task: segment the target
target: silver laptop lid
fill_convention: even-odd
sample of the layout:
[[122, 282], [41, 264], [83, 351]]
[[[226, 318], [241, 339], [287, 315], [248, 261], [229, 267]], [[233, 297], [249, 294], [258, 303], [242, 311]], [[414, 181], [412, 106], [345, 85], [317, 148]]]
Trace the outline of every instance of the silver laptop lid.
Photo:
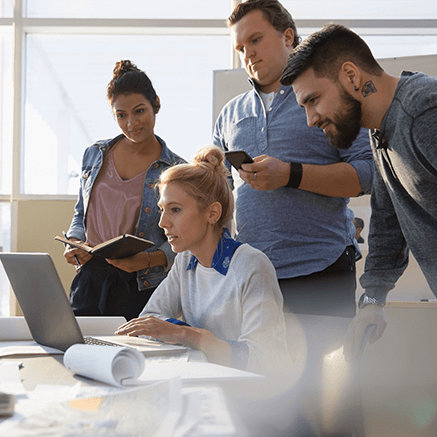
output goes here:
[[53, 262], [49, 254], [43, 253], [0, 253], [0, 258], [34, 340], [43, 345], [66, 351], [71, 345], [84, 342], [82, 333], [76, 320]]

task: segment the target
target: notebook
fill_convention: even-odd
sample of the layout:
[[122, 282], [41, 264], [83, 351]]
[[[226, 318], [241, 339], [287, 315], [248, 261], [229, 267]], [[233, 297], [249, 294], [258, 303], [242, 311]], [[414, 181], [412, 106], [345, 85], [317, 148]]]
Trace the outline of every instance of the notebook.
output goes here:
[[[84, 337], [70, 305], [55, 266], [49, 254], [45, 253], [6, 253], [0, 253], [0, 258], [34, 340], [40, 344], [65, 351], [73, 344], [93, 342], [97, 340], [105, 340], [104, 336], [98, 338], [90, 337]], [[112, 336], [111, 341], [114, 345], [134, 347], [146, 355], [185, 352], [188, 348], [184, 346], [158, 342], [152, 340], [122, 336]]]

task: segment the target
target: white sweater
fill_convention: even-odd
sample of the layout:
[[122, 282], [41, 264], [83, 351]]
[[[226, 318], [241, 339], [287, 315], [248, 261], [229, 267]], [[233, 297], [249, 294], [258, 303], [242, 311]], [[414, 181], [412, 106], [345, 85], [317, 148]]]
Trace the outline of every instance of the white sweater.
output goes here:
[[203, 328], [208, 330], [221, 340], [243, 342], [249, 347], [249, 356], [246, 370], [263, 374], [273, 373], [279, 368], [288, 367], [290, 362], [287, 347], [285, 325], [283, 313], [283, 300], [273, 265], [265, 254], [244, 243], [235, 251], [225, 276], [214, 269], [203, 267], [199, 262], [192, 270], [186, 270], [192, 255], [189, 251], [178, 254], [168, 276], [155, 291], [140, 316], [152, 315], [161, 319], [180, 318], [193, 327]]

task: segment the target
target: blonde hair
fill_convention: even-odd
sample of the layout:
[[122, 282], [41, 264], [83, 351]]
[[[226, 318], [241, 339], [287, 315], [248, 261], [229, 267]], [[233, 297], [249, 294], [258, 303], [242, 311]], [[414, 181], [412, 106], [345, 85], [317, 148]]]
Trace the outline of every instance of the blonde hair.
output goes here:
[[192, 164], [181, 164], [170, 167], [161, 174], [157, 183], [158, 190], [162, 190], [163, 186], [173, 183], [179, 183], [187, 193], [196, 200], [200, 211], [202, 211], [215, 202], [219, 202], [222, 207], [222, 213], [220, 218], [216, 224], [220, 228], [225, 226], [233, 214], [233, 199], [232, 190], [226, 177], [230, 174], [224, 164], [224, 154], [222, 150], [215, 146], [209, 146], [200, 149], [193, 158]]

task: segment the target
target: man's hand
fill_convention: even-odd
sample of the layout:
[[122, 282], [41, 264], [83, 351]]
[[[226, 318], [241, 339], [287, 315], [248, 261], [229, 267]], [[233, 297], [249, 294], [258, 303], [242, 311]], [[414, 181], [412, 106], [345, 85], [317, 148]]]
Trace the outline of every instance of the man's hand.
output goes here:
[[359, 357], [362, 352], [362, 347], [363, 335], [365, 335], [366, 329], [369, 325], [376, 325], [376, 327], [371, 335], [370, 334], [369, 343], [371, 344], [375, 343], [382, 335], [387, 325], [387, 319], [383, 308], [377, 305], [367, 305], [360, 311], [350, 323], [344, 339], [344, 344], [343, 353], [345, 356], [346, 361], [351, 362], [358, 357]]
[[254, 158], [254, 163], [250, 164], [242, 164], [239, 171], [240, 177], [254, 189], [263, 191], [270, 190], [274, 190], [287, 184], [290, 176], [290, 163], [265, 155], [262, 155]]

